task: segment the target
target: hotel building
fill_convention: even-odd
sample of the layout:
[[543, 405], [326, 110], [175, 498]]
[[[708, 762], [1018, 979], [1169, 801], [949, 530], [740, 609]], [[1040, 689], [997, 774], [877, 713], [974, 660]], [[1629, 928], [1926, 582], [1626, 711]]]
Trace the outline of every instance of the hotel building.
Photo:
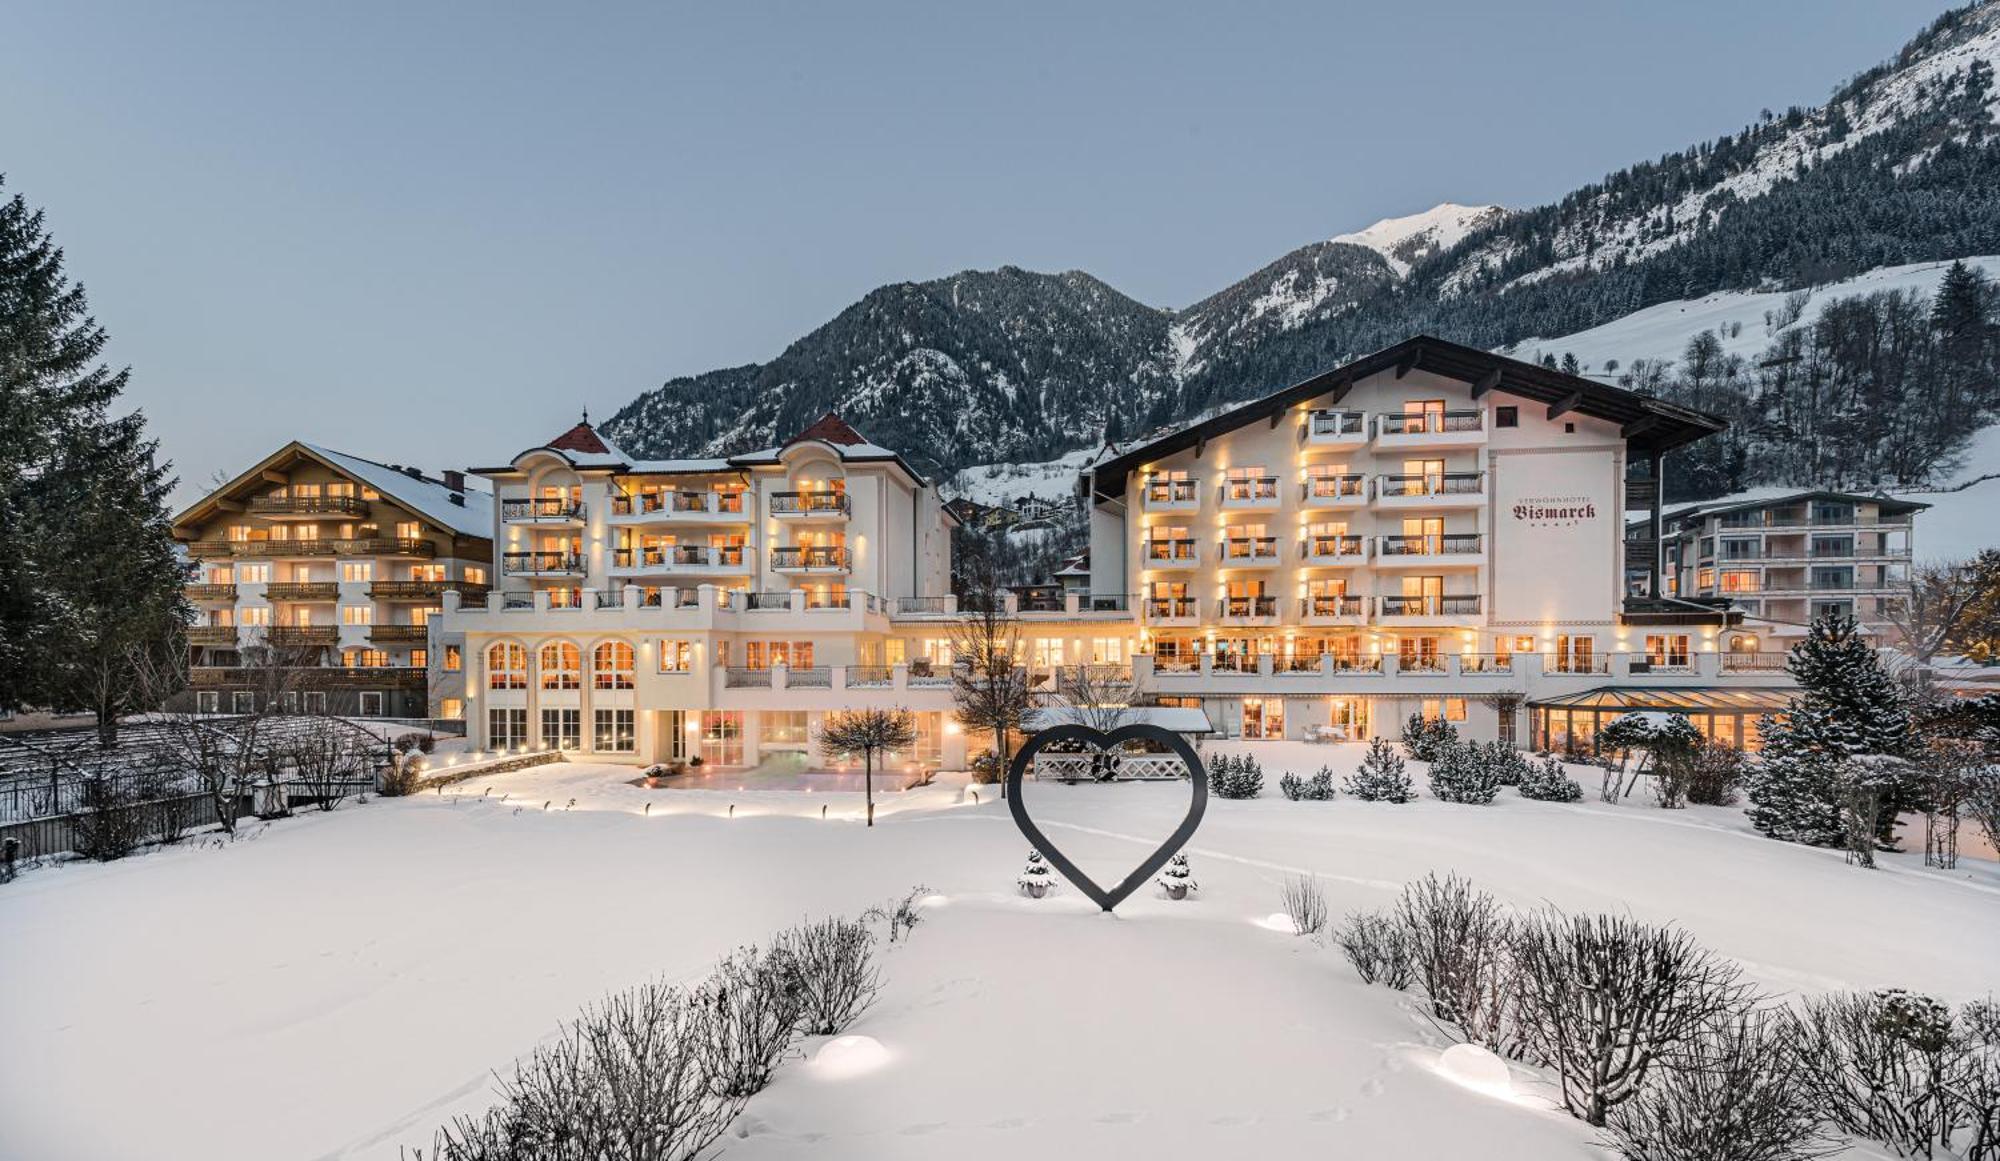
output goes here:
[[[1216, 733], [1252, 739], [1394, 736], [1411, 712], [1445, 717], [1470, 737], [1557, 746], [1630, 709], [1678, 709], [1714, 735], [1754, 746], [1756, 714], [1783, 707], [1788, 679], [1761, 654], [1730, 654], [1728, 603], [1667, 592], [1656, 485], [1664, 455], [1722, 428], [1721, 420], [1571, 375], [1421, 336], [1099, 462], [1078, 481], [1089, 519], [1089, 558], [1052, 584], [1003, 594], [1039, 690], [1064, 666], [1128, 667], [1146, 705], [1200, 710]], [[494, 482], [494, 590], [481, 599], [445, 597], [444, 629], [465, 639], [467, 728], [479, 748], [558, 747], [636, 764], [700, 756], [717, 767], [745, 767], [785, 755], [806, 766], [829, 762], [813, 742], [822, 715], [848, 706], [900, 706], [918, 715], [920, 742], [902, 762], [959, 765], [968, 746], [951, 721], [951, 509], [902, 458], [829, 415], [775, 448], [720, 459], [645, 461], [626, 455], [585, 423], [480, 473]], [[1626, 595], [1627, 506], [1648, 508], [1647, 592]]]
[[1930, 505], [1885, 497], [1820, 490], [1806, 490], [1761, 498], [1718, 501], [1681, 507], [1665, 514], [1665, 587], [1674, 596], [1702, 599], [1728, 598], [1746, 617], [1733, 645], [1740, 649], [1787, 650], [1823, 614], [1853, 616], [1864, 631], [1879, 638], [1894, 632], [1887, 618], [1887, 604], [1907, 595], [1915, 516]]
[[184, 546], [196, 574], [186, 590], [198, 617], [189, 630], [190, 688], [181, 700], [199, 712], [242, 713], [266, 709], [259, 702], [273, 686], [260, 672], [272, 661], [292, 670], [281, 684], [288, 710], [406, 718], [457, 717], [463, 712], [462, 643], [440, 634], [437, 620], [447, 594], [484, 599], [492, 557], [490, 496], [467, 487], [461, 472], [439, 477], [293, 441], [173, 518], [172, 533]]

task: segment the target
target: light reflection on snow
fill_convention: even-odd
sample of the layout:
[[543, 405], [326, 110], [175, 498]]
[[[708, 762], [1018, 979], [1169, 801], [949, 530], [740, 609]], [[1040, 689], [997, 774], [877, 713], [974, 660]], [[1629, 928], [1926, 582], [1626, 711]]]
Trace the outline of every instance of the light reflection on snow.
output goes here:
[[890, 1062], [891, 1054], [879, 1041], [870, 1036], [851, 1034], [837, 1037], [829, 1041], [818, 1050], [811, 1063], [812, 1072], [818, 1077], [827, 1080], [843, 1080], [875, 1071]]

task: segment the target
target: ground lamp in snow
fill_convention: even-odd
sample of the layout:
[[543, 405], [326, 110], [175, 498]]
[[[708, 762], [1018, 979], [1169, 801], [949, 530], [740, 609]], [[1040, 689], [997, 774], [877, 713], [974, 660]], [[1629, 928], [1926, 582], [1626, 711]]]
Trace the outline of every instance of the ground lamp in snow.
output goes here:
[[[1149, 724], [1130, 724], [1107, 732], [1075, 723], [1039, 731], [1015, 756], [1010, 766], [1006, 782], [1007, 798], [1014, 821], [1036, 850], [1084, 894], [1108, 912], [1161, 870], [1190, 839], [1205, 812], [1209, 784], [1198, 756], [1185, 737], [1163, 727]], [[1120, 882], [1108, 889], [1100, 886], [1065, 856], [1033, 821], [1020, 792], [1023, 777], [1038, 750], [1055, 743], [1081, 742], [1108, 753], [1127, 741], [1151, 741], [1180, 757], [1193, 790], [1188, 812], [1171, 835]]]

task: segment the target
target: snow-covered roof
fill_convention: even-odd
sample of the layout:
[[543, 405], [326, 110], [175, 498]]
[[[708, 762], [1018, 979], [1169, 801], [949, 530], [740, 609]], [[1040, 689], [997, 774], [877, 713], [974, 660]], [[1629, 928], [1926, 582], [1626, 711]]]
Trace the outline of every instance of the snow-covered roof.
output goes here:
[[[1666, 509], [1662, 514], [1663, 521], [1675, 521], [1721, 512], [1823, 499], [1860, 503], [1878, 503], [1896, 512], [1921, 510], [1930, 507], [1927, 503], [1899, 498], [1882, 493], [1857, 493], [1832, 490], [1781, 486], [1767, 486], [1747, 490], [1724, 497]], [[1643, 525], [1651, 519], [1649, 515], [1628, 517], [1628, 526]]]
[[[302, 444], [308, 451], [430, 521], [464, 535], [491, 537], [493, 528], [493, 501], [490, 493], [469, 488], [453, 491], [440, 480], [414, 476], [385, 464], [315, 445]], [[462, 497], [463, 503], [453, 503], [454, 495]]]

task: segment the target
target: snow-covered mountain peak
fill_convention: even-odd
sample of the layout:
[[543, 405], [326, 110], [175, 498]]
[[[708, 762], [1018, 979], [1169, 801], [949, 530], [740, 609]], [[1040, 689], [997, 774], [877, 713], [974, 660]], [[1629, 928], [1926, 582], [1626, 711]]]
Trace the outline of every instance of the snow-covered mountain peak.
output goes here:
[[1452, 247], [1474, 230], [1489, 224], [1508, 212], [1499, 206], [1470, 206], [1447, 202], [1417, 214], [1380, 220], [1362, 230], [1336, 236], [1330, 241], [1362, 246], [1375, 251], [1384, 258], [1399, 277], [1406, 275], [1415, 262], [1429, 254]]

